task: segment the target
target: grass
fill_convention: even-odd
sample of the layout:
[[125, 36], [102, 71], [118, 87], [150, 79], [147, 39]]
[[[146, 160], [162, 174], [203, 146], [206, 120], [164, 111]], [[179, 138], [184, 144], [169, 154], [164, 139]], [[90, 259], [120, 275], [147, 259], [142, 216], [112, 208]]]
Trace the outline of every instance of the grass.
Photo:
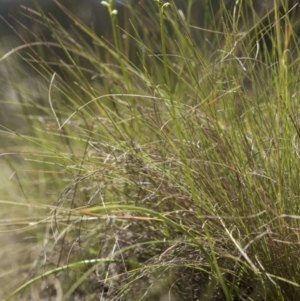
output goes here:
[[[158, 1], [141, 13], [128, 9], [130, 20], [122, 30], [109, 0], [107, 5], [111, 18], [113, 33], [111, 38], [102, 38], [63, 7], [61, 8], [76, 25], [72, 34], [41, 12], [36, 16], [49, 27], [53, 37], [49, 42], [32, 35], [34, 41], [2, 54], [1, 63], [10, 71], [8, 80], [15, 92], [7, 96], [7, 103], [19, 108], [13, 111], [21, 124], [5, 122], [1, 131], [1, 215], [1, 299], [6, 300], [277, 300], [298, 300], [299, 290], [299, 122], [298, 105], [299, 65], [296, 33], [288, 35], [288, 16], [270, 13], [266, 16], [271, 22], [269, 29], [271, 45], [278, 51], [267, 51], [263, 39], [257, 45], [256, 38], [266, 34], [258, 15], [248, 3], [252, 18], [246, 17], [242, 4], [237, 3], [233, 16], [222, 6], [220, 13], [222, 22], [211, 25], [212, 31], [190, 28], [173, 4], [169, 6]], [[192, 0], [184, 13], [187, 20], [193, 21]], [[287, 59], [288, 47], [292, 46], [291, 56]]]

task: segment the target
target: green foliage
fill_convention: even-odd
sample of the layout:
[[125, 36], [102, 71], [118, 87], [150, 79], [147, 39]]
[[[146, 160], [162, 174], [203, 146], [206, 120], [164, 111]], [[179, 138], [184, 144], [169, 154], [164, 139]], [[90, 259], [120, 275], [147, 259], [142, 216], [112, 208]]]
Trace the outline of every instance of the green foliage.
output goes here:
[[[224, 7], [219, 13], [223, 20], [215, 30], [197, 33], [187, 22], [192, 19], [192, 0], [187, 7], [187, 12], [179, 12], [172, 1], [170, 6], [157, 0], [142, 17], [132, 8], [128, 9], [128, 22], [123, 29], [119, 26], [111, 0], [106, 5], [110, 13], [113, 32], [111, 40], [102, 38], [58, 3], [77, 28], [71, 33], [40, 12], [40, 19], [52, 30], [54, 41], [45, 41], [41, 38], [3, 54], [1, 62], [13, 71], [9, 82], [14, 83], [14, 100], [19, 108], [20, 128], [2, 124], [1, 173], [1, 258], [1, 297], [5, 300], [90, 300], [242, 300], [298, 300], [299, 288], [299, 142], [298, 85], [299, 59], [287, 57], [289, 42], [296, 38], [291, 34], [282, 36], [276, 22], [273, 26], [275, 34], [272, 44], [278, 50], [276, 54], [262, 53], [255, 41], [255, 36], [263, 31], [250, 2], [237, 3], [233, 16]], [[242, 7], [247, 4], [253, 15], [251, 25]], [[35, 84], [26, 87], [26, 77], [31, 77]], [[199, 38], [217, 42], [197, 44]], [[29, 66], [31, 70], [20, 68], [21, 60]], [[147, 20], [152, 26], [143, 26]]]

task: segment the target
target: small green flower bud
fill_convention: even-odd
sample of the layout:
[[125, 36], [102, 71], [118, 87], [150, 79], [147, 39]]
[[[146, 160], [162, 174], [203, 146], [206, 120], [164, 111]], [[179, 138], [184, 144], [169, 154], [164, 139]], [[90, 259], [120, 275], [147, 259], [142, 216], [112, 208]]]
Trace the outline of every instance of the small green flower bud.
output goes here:
[[101, 1], [101, 4], [107, 7], [109, 7], [109, 3], [108, 5], [107, 1]]

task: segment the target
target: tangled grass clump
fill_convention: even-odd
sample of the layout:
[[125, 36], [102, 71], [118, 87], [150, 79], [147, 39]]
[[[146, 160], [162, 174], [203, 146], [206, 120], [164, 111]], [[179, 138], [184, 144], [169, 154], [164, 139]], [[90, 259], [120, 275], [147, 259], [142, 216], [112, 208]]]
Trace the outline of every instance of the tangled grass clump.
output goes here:
[[[5, 259], [0, 278], [4, 289], [0, 296], [6, 300], [232, 300], [297, 300], [299, 289], [299, 164], [298, 61], [287, 62], [284, 58], [286, 49], [278, 52], [281, 56], [274, 66], [270, 56], [263, 62], [256, 57], [239, 57], [240, 49], [252, 54], [252, 35], [236, 38], [224, 28], [223, 49], [216, 49], [211, 57], [208, 48], [195, 47], [189, 26], [180, 18], [174, 6], [169, 7], [157, 0], [157, 29], [161, 39], [154, 46], [147, 30], [138, 26], [139, 19], [132, 18], [128, 33], [117, 26], [111, 0], [106, 4], [111, 15], [113, 34], [112, 42], [102, 39], [61, 6], [65, 13], [77, 26], [74, 36], [81, 30], [93, 40], [93, 48], [83, 39], [75, 38], [40, 12], [40, 18], [50, 26], [56, 41], [38, 41], [18, 48], [27, 49], [27, 53], [14, 51], [4, 55], [3, 62], [18, 53], [34, 70], [40, 93], [38, 101], [20, 86], [15, 85], [24, 102], [20, 103], [27, 131], [11, 130], [4, 126], [1, 134], [7, 143], [2, 149], [3, 163], [10, 178], [1, 189], [7, 198], [0, 201], [7, 217], [0, 222], [4, 249], [0, 253]], [[50, 48], [50, 58], [41, 57]], [[52, 52], [53, 48], [60, 48], [61, 53]], [[12, 138], [16, 146], [9, 146]], [[229, 17], [224, 10], [223, 18]]]

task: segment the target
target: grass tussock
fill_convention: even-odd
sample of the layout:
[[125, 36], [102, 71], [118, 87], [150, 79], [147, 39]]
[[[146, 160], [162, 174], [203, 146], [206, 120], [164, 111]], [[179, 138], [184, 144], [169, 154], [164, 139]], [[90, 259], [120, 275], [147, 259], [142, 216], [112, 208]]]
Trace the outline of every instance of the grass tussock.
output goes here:
[[[299, 146], [299, 62], [297, 58], [296, 35], [281, 35], [281, 22], [271, 23], [273, 45], [277, 52], [268, 51], [264, 39], [256, 40], [266, 34], [257, 14], [248, 2], [251, 18], [246, 16], [238, 2], [232, 16], [224, 7], [219, 13], [223, 21], [210, 31], [188, 26], [193, 21], [192, 0], [185, 11], [178, 11], [172, 1], [171, 6], [158, 1], [140, 11], [128, 8], [125, 28], [119, 26], [111, 0], [105, 4], [111, 17], [111, 38], [100, 37], [61, 5], [57, 3], [75, 25], [71, 32], [60, 26], [58, 21], [37, 10], [35, 17], [51, 31], [51, 38], [44, 40], [28, 30], [33, 39], [3, 54], [1, 61], [10, 75], [7, 80], [13, 88], [2, 103], [17, 107], [12, 111], [19, 123], [2, 122], [1, 129], [1, 223], [1, 299], [6, 300], [232, 300], [298, 300], [299, 292]], [[288, 25], [289, 18], [274, 14]]]

